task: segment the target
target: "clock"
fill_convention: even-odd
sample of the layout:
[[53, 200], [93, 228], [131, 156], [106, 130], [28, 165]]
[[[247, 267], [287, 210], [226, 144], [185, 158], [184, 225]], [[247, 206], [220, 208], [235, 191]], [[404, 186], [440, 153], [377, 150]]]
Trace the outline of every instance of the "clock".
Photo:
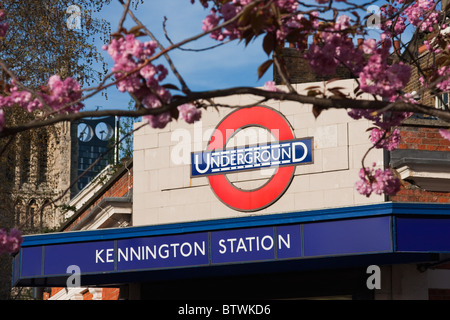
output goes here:
[[78, 125], [78, 139], [83, 142], [89, 142], [93, 137], [93, 130], [91, 126], [85, 123], [81, 123], [79, 124]]
[[113, 135], [114, 131], [112, 127], [108, 124], [104, 122], [101, 122], [97, 124], [95, 128], [95, 133], [98, 139], [105, 141], [109, 140]]

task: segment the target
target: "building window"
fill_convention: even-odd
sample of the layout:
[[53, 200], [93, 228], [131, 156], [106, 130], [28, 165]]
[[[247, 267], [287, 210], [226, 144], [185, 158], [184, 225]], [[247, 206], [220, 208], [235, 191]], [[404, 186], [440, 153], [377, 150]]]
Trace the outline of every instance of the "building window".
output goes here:
[[48, 135], [46, 131], [42, 131], [39, 135], [37, 142], [38, 145], [37, 150], [38, 151], [37, 156], [37, 162], [38, 160], [37, 167], [38, 172], [37, 177], [37, 181], [38, 183], [42, 183], [47, 181], [48, 169]]
[[49, 200], [45, 200], [40, 210], [40, 219], [39, 224], [40, 222], [40, 228], [42, 229], [45, 227], [49, 227], [52, 223], [53, 219], [52, 218], [52, 212], [53, 212], [51, 203]]
[[20, 183], [22, 184], [27, 183], [29, 182], [30, 174], [30, 170], [31, 148], [31, 138], [29, 134], [24, 134], [26, 135], [22, 136], [21, 142], [20, 163]]
[[448, 93], [444, 93], [440, 95], [435, 97], [435, 108], [443, 110], [447, 110], [449, 105], [449, 95]]
[[23, 211], [23, 207], [24, 209], [23, 203], [21, 199], [20, 199], [18, 200], [17, 200], [14, 207], [15, 221], [15, 225], [19, 227], [21, 227], [21, 223], [22, 223], [24, 218]]
[[26, 213], [26, 221], [24, 222], [26, 227], [30, 229], [33, 229], [35, 226], [35, 216], [38, 208], [35, 200], [31, 200], [29, 203]]
[[3, 155], [0, 159], [0, 181], [2, 182], [2, 186], [7, 189], [11, 189], [14, 188], [16, 175], [15, 174], [15, 170], [17, 166], [16, 155], [17, 154], [16, 149], [16, 139], [14, 138], [11, 143], [4, 141], [0, 141], [0, 147], [3, 151]]

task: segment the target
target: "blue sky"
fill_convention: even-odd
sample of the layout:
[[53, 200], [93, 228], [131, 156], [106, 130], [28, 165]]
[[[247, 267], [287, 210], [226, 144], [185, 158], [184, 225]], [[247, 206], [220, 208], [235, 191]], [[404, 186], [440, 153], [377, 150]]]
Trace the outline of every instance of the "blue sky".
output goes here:
[[[257, 71], [258, 66], [268, 59], [261, 47], [261, 38], [247, 47], [235, 41], [211, 50], [200, 52], [192, 52], [176, 50], [170, 53], [171, 58], [181, 74], [192, 90], [196, 91], [239, 86], [261, 86], [267, 81], [272, 79], [272, 69], [270, 69], [262, 79], [258, 80]], [[172, 41], [177, 42], [202, 32], [202, 21], [210, 11], [202, 7], [197, 1], [193, 6], [189, 0], [151, 0], [139, 4], [135, 14], [155, 35], [165, 46], [169, 44], [165, 38], [162, 25], [164, 16], [167, 16], [167, 28]], [[104, 99], [100, 94], [86, 101], [86, 109], [94, 109], [98, 106], [104, 109], [126, 109], [130, 100], [128, 94], [119, 92], [114, 88], [108, 90], [108, 100]], [[117, 25], [122, 13], [122, 6], [114, 0], [101, 13], [101, 17], [109, 21], [113, 31], [117, 30]], [[186, 46], [186, 48], [204, 48], [219, 43], [208, 36]], [[177, 79], [170, 74], [164, 83], [172, 83], [178, 85]], [[126, 29], [135, 26], [133, 22], [129, 16], [125, 22]], [[112, 61], [106, 52], [102, 51], [108, 65], [112, 68]], [[166, 61], [161, 57], [161, 64]], [[97, 46], [102, 47], [100, 41]]]
[[[267, 71], [263, 78], [258, 80], [257, 67], [269, 58], [262, 49], [262, 36], [246, 47], [241, 43], [235, 41], [211, 50], [200, 52], [191, 52], [176, 50], [169, 53], [179, 71], [191, 89], [195, 91], [208, 90], [238, 86], [262, 86], [267, 81], [272, 80], [272, 68]], [[190, 0], [144, 0], [144, 4], [139, 2], [137, 10], [133, 10], [138, 18], [150, 29], [164, 46], [168, 46], [169, 42], [165, 38], [162, 25], [165, 15], [167, 18], [167, 29], [170, 37], [175, 43], [184, 39], [202, 33], [202, 20], [209, 14], [209, 9], [205, 9], [197, 0], [193, 6]], [[128, 94], [119, 92], [115, 87], [107, 90], [108, 96], [107, 100], [99, 94], [85, 102], [87, 111], [100, 107], [104, 109], [126, 109], [130, 100]], [[113, 32], [117, 30], [118, 22], [124, 9], [117, 0], [112, 0], [110, 4], [101, 11], [100, 17], [110, 22]], [[218, 42], [206, 36], [195, 42], [188, 44], [185, 48], [203, 48], [218, 44]], [[178, 85], [177, 79], [169, 73], [169, 77], [163, 82]], [[106, 52], [101, 50], [110, 69], [112, 66], [112, 61]], [[129, 28], [136, 24], [128, 16], [124, 27]], [[370, 37], [378, 38], [379, 30], [372, 30]], [[380, 5], [387, 2], [381, 0], [375, 3]], [[359, 12], [362, 19], [366, 12]], [[160, 59], [161, 63], [165, 63], [164, 57]], [[97, 44], [100, 49], [102, 45], [100, 41]], [[315, 1], [306, 0], [305, 3]]]

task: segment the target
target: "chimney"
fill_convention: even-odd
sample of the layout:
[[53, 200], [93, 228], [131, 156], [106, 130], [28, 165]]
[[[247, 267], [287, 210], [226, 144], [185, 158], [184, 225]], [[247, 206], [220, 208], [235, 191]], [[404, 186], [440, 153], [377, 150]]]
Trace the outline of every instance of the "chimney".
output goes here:
[[446, 15], [448, 14], [446, 8], [448, 4], [448, 0], [441, 0], [441, 11]]
[[364, 42], [364, 39], [362, 38], [358, 38], [357, 41], [357, 45], [358, 49], [362, 49], [361, 48]]
[[400, 55], [400, 41], [398, 40], [394, 40], [394, 52], [399, 55]]

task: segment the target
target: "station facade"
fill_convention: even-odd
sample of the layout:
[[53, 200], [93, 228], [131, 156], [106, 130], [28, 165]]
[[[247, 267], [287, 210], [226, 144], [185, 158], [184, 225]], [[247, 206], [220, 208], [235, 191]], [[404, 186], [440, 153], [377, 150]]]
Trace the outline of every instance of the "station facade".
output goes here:
[[[440, 144], [444, 149], [427, 150], [428, 161], [434, 161], [434, 170], [424, 165], [418, 148], [412, 149], [412, 141], [407, 139], [399, 153], [392, 154], [380, 149], [370, 149], [370, 121], [349, 118], [346, 110], [327, 110], [314, 118], [312, 106], [286, 101], [269, 101], [259, 105], [256, 97], [239, 95], [214, 100], [222, 107], [203, 110], [201, 120], [192, 125], [174, 121], [161, 130], [146, 126], [135, 132], [133, 158], [103, 184], [83, 190], [75, 201], [79, 204], [59, 233], [26, 236], [21, 251], [14, 258], [13, 285], [43, 288], [45, 299], [209, 299], [213, 298], [276, 299], [428, 299], [447, 296], [450, 289], [450, 271], [446, 267], [450, 246], [450, 198], [445, 186], [450, 185], [448, 145]], [[407, 183], [395, 198], [374, 194], [367, 198], [354, 189], [364, 157], [364, 165], [379, 168], [394, 166], [401, 170]], [[357, 85], [353, 80], [340, 80], [332, 83], [352, 95]], [[314, 85], [323, 86], [324, 82], [292, 84], [301, 94]], [[409, 138], [409, 132], [425, 132], [414, 124], [402, 131]], [[412, 198], [422, 193], [428, 198]], [[236, 106], [254, 105], [245, 109]]]

